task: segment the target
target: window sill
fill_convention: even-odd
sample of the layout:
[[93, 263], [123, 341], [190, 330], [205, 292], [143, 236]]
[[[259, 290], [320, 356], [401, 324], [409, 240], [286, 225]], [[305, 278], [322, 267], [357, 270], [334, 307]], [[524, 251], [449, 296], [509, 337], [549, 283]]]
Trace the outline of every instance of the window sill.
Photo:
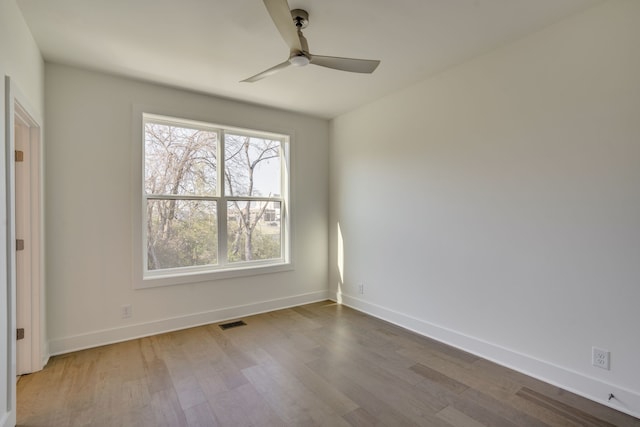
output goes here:
[[279, 264], [245, 266], [239, 267], [205, 271], [197, 271], [186, 273], [182, 272], [178, 273], [157, 275], [145, 277], [134, 282], [134, 289], [143, 289], [186, 284], [190, 284], [242, 277], [283, 272], [293, 270], [293, 264], [289, 262], [283, 262]]

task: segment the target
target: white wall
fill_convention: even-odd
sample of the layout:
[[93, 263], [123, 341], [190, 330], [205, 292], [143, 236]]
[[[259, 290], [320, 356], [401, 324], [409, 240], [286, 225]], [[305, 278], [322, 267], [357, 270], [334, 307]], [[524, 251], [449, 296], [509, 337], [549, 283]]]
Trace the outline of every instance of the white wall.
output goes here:
[[[9, 76], [15, 88], [18, 88], [27, 102], [32, 114], [42, 116], [44, 100], [43, 86], [44, 82], [44, 65], [41, 55], [14, 1], [10, 0], [0, 0], [0, 79], [0, 134], [5, 147], [8, 142], [5, 138], [5, 76]], [[13, 347], [11, 343], [13, 337], [6, 334], [13, 327], [10, 314], [11, 303], [8, 299], [7, 266], [7, 246], [6, 165], [5, 148], [0, 152], [0, 224], [4, 224], [0, 228], [0, 275], [0, 308], [0, 386], [0, 426], [15, 426], [15, 393], [12, 397], [12, 403], [8, 404], [7, 390], [15, 391], [15, 361], [11, 355]]]
[[[640, 338], [640, 62], [640, 0], [610, 1], [526, 38], [331, 121], [330, 173], [331, 219], [330, 287], [345, 303], [575, 391], [605, 404], [610, 391], [619, 398], [609, 405], [640, 416]], [[592, 345], [612, 351], [610, 372], [590, 366]], [[342, 231], [344, 276], [339, 275], [337, 223]], [[364, 295], [358, 295], [357, 285], [364, 283]]]
[[[158, 332], [236, 317], [251, 313], [327, 298], [328, 208], [328, 121], [295, 114], [187, 92], [65, 66], [46, 63], [46, 128], [47, 150], [46, 164], [48, 331], [52, 354]], [[181, 117], [274, 132], [293, 131], [292, 188], [294, 230], [293, 255], [296, 270], [286, 272], [201, 283], [133, 290], [132, 235], [132, 211], [140, 206], [132, 198], [132, 190], [139, 180], [131, 174], [134, 145], [132, 133], [133, 108], [138, 105], [148, 106], [157, 111], [169, 111]], [[133, 304], [133, 318], [124, 320], [120, 318], [122, 304]]]

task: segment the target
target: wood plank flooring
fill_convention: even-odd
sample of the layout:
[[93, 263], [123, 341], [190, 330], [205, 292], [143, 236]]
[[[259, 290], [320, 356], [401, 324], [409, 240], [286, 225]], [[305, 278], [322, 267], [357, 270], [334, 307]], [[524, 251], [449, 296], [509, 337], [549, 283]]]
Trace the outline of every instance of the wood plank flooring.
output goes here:
[[233, 426], [434, 426], [438, 427], [567, 426], [640, 426], [640, 420], [502, 367], [340, 305], [327, 301], [244, 318], [247, 325], [223, 331], [214, 324], [53, 357], [43, 371], [22, 377], [18, 383], [18, 425], [23, 427], [102, 426]]

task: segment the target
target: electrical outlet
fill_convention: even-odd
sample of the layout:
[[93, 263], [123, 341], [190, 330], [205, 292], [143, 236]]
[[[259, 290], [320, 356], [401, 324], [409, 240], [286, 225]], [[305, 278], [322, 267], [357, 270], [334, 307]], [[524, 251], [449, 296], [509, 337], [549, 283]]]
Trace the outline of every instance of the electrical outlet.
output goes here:
[[593, 366], [601, 368], [601, 369], [610, 370], [610, 351], [601, 349], [594, 347], [593, 346], [592, 351], [592, 362]]
[[132, 305], [130, 304], [126, 304], [128, 305], [123, 305], [121, 308], [121, 318], [124, 319], [131, 318], [132, 316]]
[[358, 286], [358, 292], [360, 295], [364, 295], [364, 285], [363, 283], [359, 283]]

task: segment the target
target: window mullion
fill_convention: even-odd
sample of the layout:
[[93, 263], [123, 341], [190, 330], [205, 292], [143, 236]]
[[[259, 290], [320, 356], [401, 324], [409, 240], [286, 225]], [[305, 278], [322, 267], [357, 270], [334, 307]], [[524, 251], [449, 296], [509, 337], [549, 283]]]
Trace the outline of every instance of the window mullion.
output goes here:
[[220, 192], [217, 204], [218, 220], [218, 259], [219, 265], [227, 265], [228, 261], [227, 256], [228, 253], [227, 248], [228, 237], [227, 239], [227, 203], [225, 195], [225, 178], [224, 174], [225, 162], [225, 134], [224, 130], [219, 131], [218, 143], [217, 158], [218, 176], [218, 188]]

